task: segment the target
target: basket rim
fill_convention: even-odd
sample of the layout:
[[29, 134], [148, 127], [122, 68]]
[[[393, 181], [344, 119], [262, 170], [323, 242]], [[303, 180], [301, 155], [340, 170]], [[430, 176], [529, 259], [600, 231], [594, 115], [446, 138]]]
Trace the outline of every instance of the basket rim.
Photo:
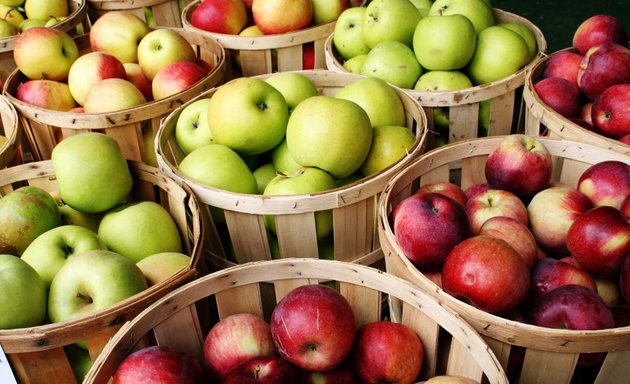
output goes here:
[[[12, 121], [10, 130], [4, 124], [4, 118], [3, 121], [3, 132], [7, 140], [0, 148], [0, 169], [3, 168], [14, 159], [20, 145], [21, 131], [17, 111], [14, 106], [7, 97], [0, 95], [0, 113], [4, 116], [10, 117]], [[8, 130], [9, 135], [6, 134]]]
[[104, 0], [100, 1], [90, 0], [86, 0], [90, 8], [98, 10], [119, 10], [138, 9], [146, 6], [148, 7], [165, 3], [174, 2], [171, 0], [135, 0], [131, 2], [123, 0]]

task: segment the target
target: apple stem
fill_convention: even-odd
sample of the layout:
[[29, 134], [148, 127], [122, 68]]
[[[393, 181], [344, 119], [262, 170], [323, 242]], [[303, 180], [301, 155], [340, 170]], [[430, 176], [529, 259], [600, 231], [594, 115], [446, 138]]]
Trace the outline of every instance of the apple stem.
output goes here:
[[64, 246], [63, 249], [64, 253], [66, 256], [67, 257], [74, 253], [74, 249], [72, 247], [68, 246]]
[[268, 107], [266, 103], [262, 102], [261, 101], [258, 105], [258, 107], [261, 111], [265, 111]]
[[254, 373], [254, 376], [255, 380], [259, 380], [260, 378], [260, 373], [261, 369], [260, 365], [256, 365]]
[[90, 297], [82, 294], [79, 292], [77, 292], [75, 296], [83, 301], [91, 303], [92, 301]]

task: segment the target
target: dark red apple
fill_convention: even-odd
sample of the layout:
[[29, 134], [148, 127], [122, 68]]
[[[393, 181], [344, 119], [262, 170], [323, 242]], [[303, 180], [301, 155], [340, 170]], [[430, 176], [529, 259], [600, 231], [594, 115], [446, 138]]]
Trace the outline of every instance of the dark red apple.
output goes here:
[[538, 261], [531, 274], [530, 293], [530, 299], [534, 302], [549, 292], [561, 286], [572, 284], [581, 285], [597, 293], [597, 287], [594, 278], [587, 272], [581, 268], [564, 261], [547, 257]]
[[524, 225], [528, 225], [528, 215], [526, 207], [519, 197], [509, 191], [498, 189], [489, 189], [473, 196], [469, 199], [465, 207], [466, 212], [469, 220], [472, 234], [478, 234], [483, 224], [490, 218], [500, 216], [510, 217], [518, 221]]
[[302, 53], [303, 60], [302, 61], [302, 69], [304, 70], [315, 69], [315, 48], [313, 42], [309, 42], [302, 45], [303, 50]]
[[577, 86], [577, 74], [583, 56], [581, 54], [574, 52], [565, 50], [563, 51], [559, 51], [550, 56], [543, 72], [543, 77], [558, 77], [563, 78], [573, 83]]
[[513, 218], [502, 216], [497, 216], [489, 219], [480, 227], [479, 235], [487, 235], [504, 240], [518, 252], [523, 259], [530, 270], [534, 267], [538, 260], [538, 247], [535, 238], [527, 226]]
[[630, 193], [630, 164], [619, 161], [604, 161], [594, 164], [587, 168], [580, 176], [577, 187], [579, 191], [589, 198], [594, 206], [600, 206], [607, 205], [620, 209], [623, 202]]
[[624, 136], [618, 139], [622, 143], [630, 146], [630, 134]]
[[486, 191], [486, 190], [491, 188], [487, 182], [483, 182], [481, 183], [477, 183], [472, 185], [464, 190], [465, 193], [467, 197], [467, 199], [469, 199], [474, 195], [480, 192]]
[[152, 346], [143, 348], [132, 353], [125, 358], [116, 369], [112, 383], [117, 384], [160, 383], [167, 384], [179, 384], [183, 383], [200, 384], [205, 382], [203, 370], [201, 364], [191, 356], [167, 346]]
[[598, 14], [590, 17], [583, 21], [578, 27], [574, 33], [572, 41], [573, 47], [583, 55], [592, 47], [601, 44], [611, 42], [624, 45], [628, 45], [628, 35], [623, 25], [620, 20], [611, 15], [603, 14]]
[[538, 95], [542, 102], [561, 115], [568, 118], [579, 116], [581, 107], [581, 99], [580, 90], [576, 84], [563, 78], [557, 77], [550, 77], [537, 81], [534, 85], [535, 92]]
[[586, 52], [580, 66], [577, 79], [578, 83], [578, 87], [582, 94], [592, 100], [596, 100], [602, 92], [612, 85], [630, 82], [630, 50], [626, 46], [614, 43], [605, 43], [591, 48]]
[[620, 304], [611, 308], [612, 313], [615, 320], [615, 327], [623, 327], [630, 326], [630, 304]]
[[594, 127], [605, 136], [618, 139], [630, 134], [630, 84], [617, 84], [607, 88], [601, 94], [593, 103], [592, 110], [592, 119]]
[[630, 222], [630, 193], [622, 202], [620, 209], [620, 211], [623, 216], [626, 220], [626, 221]]
[[287, 361], [278, 356], [267, 356], [263, 357], [257, 357], [243, 362], [234, 367], [223, 376], [222, 384], [266, 384], [289, 383], [299, 383], [299, 370]]
[[443, 181], [441, 182], [435, 182], [422, 185], [418, 190], [417, 193], [421, 193], [432, 192], [439, 193], [449, 197], [459, 203], [464, 207], [468, 198], [466, 194], [459, 185], [449, 182]]
[[630, 257], [626, 257], [622, 266], [620, 273], [619, 287], [622, 295], [626, 303], [630, 303]]
[[581, 127], [586, 129], [590, 131], [594, 131], [594, 127], [589, 123], [585, 120], [579, 117], [572, 117], [574, 118], [569, 118], [570, 121], [576, 124]]

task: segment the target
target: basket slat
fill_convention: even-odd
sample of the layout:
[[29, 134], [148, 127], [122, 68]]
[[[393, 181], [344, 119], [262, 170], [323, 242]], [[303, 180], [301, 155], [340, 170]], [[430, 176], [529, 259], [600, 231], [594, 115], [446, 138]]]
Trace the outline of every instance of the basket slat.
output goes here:
[[525, 353], [522, 371], [519, 382], [524, 384], [549, 382], [558, 383], [570, 383], [579, 355], [575, 353], [557, 353], [529, 348]]

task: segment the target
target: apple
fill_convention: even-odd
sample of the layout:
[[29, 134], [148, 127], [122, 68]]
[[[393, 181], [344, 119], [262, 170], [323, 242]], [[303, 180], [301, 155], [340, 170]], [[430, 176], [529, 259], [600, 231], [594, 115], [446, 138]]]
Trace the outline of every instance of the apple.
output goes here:
[[61, 225], [75, 225], [83, 227], [88, 229], [94, 232], [98, 232], [98, 226], [101, 220], [102, 214], [98, 213], [91, 214], [79, 211], [66, 204], [62, 202], [58, 202], [59, 207], [59, 212], [61, 219]]
[[359, 74], [361, 74], [362, 68], [364, 64], [367, 57], [367, 54], [360, 54], [349, 59], [342, 64], [343, 68], [350, 73]]
[[464, 207], [450, 198], [439, 193], [431, 192], [427, 193], [421, 192], [406, 198], [396, 205], [393, 214], [393, 232], [405, 256], [419, 269], [423, 271], [434, 271], [439, 270], [451, 249], [470, 235], [470, 226]]
[[277, 353], [270, 325], [260, 316], [248, 313], [238, 313], [226, 317], [214, 324], [204, 339], [203, 350], [204, 361], [211, 373], [219, 377], [224, 377], [231, 369], [248, 360], [258, 357], [270, 357]]
[[527, 208], [518, 196], [511, 192], [504, 190], [491, 188], [468, 198], [465, 209], [469, 219], [471, 231], [472, 234], [478, 234], [482, 225], [490, 218], [500, 216], [509, 217], [514, 219], [526, 226], [528, 225], [528, 213]]
[[4, 38], [13, 36], [17, 35], [20, 31], [19, 28], [7, 21], [2, 19], [0, 19], [0, 38]]
[[611, 308], [612, 313], [615, 320], [615, 327], [625, 327], [630, 326], [630, 305], [626, 304], [618, 304]]
[[185, 254], [177, 252], [159, 252], [145, 257], [136, 263], [143, 273], [147, 281], [149, 287], [157, 284], [167, 279], [182, 269], [190, 266], [191, 257]]
[[306, 384], [356, 384], [358, 383], [350, 363], [346, 360], [340, 365], [328, 371], [323, 372], [307, 371], [303, 371], [303, 382]]
[[7, 22], [17, 29], [20, 25], [25, 19], [22, 13], [20, 13], [19, 9], [15, 7], [4, 5], [6, 4], [0, 4], [0, 18]]
[[256, 0], [252, 5], [251, 11], [254, 22], [265, 35], [278, 34], [286, 33], [303, 29], [311, 25], [313, 18], [313, 5], [311, 0]]
[[624, 45], [628, 45], [628, 36], [623, 25], [619, 19], [611, 15], [603, 14], [597, 14], [589, 17], [581, 23], [575, 31], [572, 40], [572, 45], [580, 54], [584, 55], [588, 50], [594, 46], [610, 42]]
[[355, 345], [352, 352], [352, 366], [358, 377], [362, 382], [371, 383], [412, 383], [418, 377], [422, 365], [424, 352], [422, 342], [416, 333], [405, 324], [388, 321], [376, 321], [364, 324], [357, 331], [355, 338]]
[[337, 21], [339, 17], [344, 11], [350, 7], [349, 0], [312, 0], [313, 14], [313, 21], [312, 21], [314, 25], [319, 25], [335, 21]]
[[145, 76], [140, 67], [138, 63], [132, 62], [134, 63], [125, 63], [123, 64], [125, 71], [125, 78], [130, 82], [141, 92], [144, 97], [146, 101], [153, 101], [153, 95], [151, 81]]
[[401, 88], [412, 88], [421, 74], [422, 69], [413, 51], [409, 46], [394, 40], [382, 42], [373, 47], [367, 55], [365, 60], [361, 69], [361, 74], [370, 77], [376, 77], [381, 79]]
[[491, 188], [487, 182], [481, 182], [472, 185], [465, 189], [464, 191], [467, 197], [467, 199], [469, 199], [474, 195], [480, 192], [486, 191], [487, 190]]
[[448, 197], [459, 203], [463, 208], [466, 203], [468, 198], [466, 194], [459, 185], [446, 181], [439, 181], [421, 185], [417, 192], [418, 193], [425, 193], [432, 192], [439, 193]]
[[413, 49], [419, 63], [428, 70], [453, 70], [463, 68], [470, 60], [474, 53], [477, 42], [477, 37], [473, 25], [469, 19], [461, 14], [445, 16], [428, 16], [421, 19], [417, 24], [413, 38]]
[[2, 308], [0, 316], [0, 329], [11, 329], [29, 327], [41, 325], [45, 322], [46, 312], [46, 298], [47, 296], [46, 287], [42, 279], [34, 269], [27, 263], [16, 256], [7, 254], [0, 254], [0, 289], [3, 293], [0, 297], [0, 308]]
[[363, 25], [366, 14], [366, 7], [352, 7], [343, 11], [339, 16], [336, 22], [332, 39], [332, 44], [341, 57], [346, 61], [356, 56], [368, 53], [370, 49], [363, 40]]
[[358, 170], [365, 160], [371, 145], [373, 132], [369, 117], [363, 108], [351, 101], [330, 96], [318, 95], [309, 98], [300, 103], [289, 117], [286, 129], [286, 137], [288, 148], [292, 158], [298, 163], [304, 166], [317, 167], [328, 172], [337, 179], [345, 177]]
[[623, 202], [630, 193], [630, 165], [621, 161], [612, 160], [608, 161], [602, 161], [589, 166], [580, 176], [578, 180], [577, 189], [587, 197], [595, 206], [609, 205], [620, 210]]
[[299, 370], [283, 358], [276, 356], [262, 356], [252, 358], [241, 363], [226, 373], [222, 380], [222, 384], [264, 384], [287, 383], [299, 383]]
[[619, 286], [622, 296], [626, 303], [630, 303], [630, 257], [626, 257], [620, 271]]
[[184, 106], [177, 118], [175, 129], [175, 140], [184, 153], [187, 154], [200, 147], [214, 142], [212, 131], [208, 122], [208, 111], [210, 98], [200, 98]]
[[367, 4], [365, 16], [362, 27], [364, 43], [371, 49], [375, 47], [380, 43], [387, 41], [396, 41], [406, 45], [410, 48], [413, 46], [414, 33], [416, 26], [421, 19], [420, 11], [408, 0], [372, 0]]
[[85, 113], [100, 113], [115, 112], [135, 107], [147, 102], [141, 91], [132, 83], [124, 78], [108, 78], [95, 84], [91, 87], [86, 95], [83, 107]]
[[563, 51], [559, 51], [551, 55], [548, 60], [543, 71], [543, 77], [561, 77], [571, 82], [577, 86], [577, 77], [579, 68], [583, 57], [580, 53], [564, 50]]
[[495, 25], [495, 22], [492, 8], [489, 4], [482, 0], [435, 0], [428, 13], [429, 16], [444, 16], [456, 14], [462, 15], [466, 17], [472, 22], [476, 34], [478, 35], [488, 27]]
[[594, 46], [585, 53], [580, 65], [577, 78], [578, 87], [583, 95], [592, 100], [597, 99], [601, 94], [605, 90], [612, 85], [626, 83], [630, 82], [630, 50], [627, 46], [614, 43], [606, 43], [600, 45]]
[[77, 254], [67, 260], [57, 273], [51, 284], [48, 297], [48, 315], [51, 322], [58, 322], [85, 315], [103, 309], [132, 296], [146, 289], [148, 285], [142, 272], [131, 259], [108, 250], [92, 250]]
[[200, 363], [193, 357], [185, 353], [168, 346], [158, 345], [142, 348], [133, 352], [124, 358], [116, 369], [113, 378], [112, 384], [130, 384], [149, 383], [178, 384], [182, 383], [199, 384], [203, 383], [204, 375], [203, 369]]
[[172, 96], [189, 88], [203, 78], [208, 74], [207, 70], [201, 66], [193, 62], [182, 61], [173, 63], [161, 68], [155, 75], [152, 81], [152, 92], [154, 100], [160, 100]]
[[559, 287], [564, 285], [575, 284], [583, 286], [597, 293], [597, 286], [595, 280], [591, 274], [578, 266], [556, 259], [549, 257], [541, 258], [531, 272], [530, 297], [534, 303], [546, 294]]
[[529, 59], [532, 60], [536, 55], [538, 51], [536, 37], [532, 31], [526, 24], [519, 22], [504, 22], [496, 25], [512, 30], [518, 34], [524, 39], [527, 44], [529, 51]]
[[68, 83], [51, 80], [28, 80], [18, 85], [15, 96], [19, 100], [37, 107], [57, 111], [69, 111], [77, 106], [76, 102], [72, 96]]
[[442, 270], [442, 285], [444, 290], [455, 297], [468, 302], [479, 309], [490, 313], [499, 314], [507, 312], [515, 308], [525, 299], [530, 285], [530, 272], [523, 258], [505, 241], [486, 235], [479, 235], [468, 238], [456, 245], [448, 254], [444, 262]]
[[265, 81], [270, 84], [280, 92], [285, 99], [290, 114], [299, 103], [309, 97], [317, 95], [318, 92], [313, 82], [303, 74], [295, 72], [275, 72], [265, 79]]
[[79, 105], [83, 106], [88, 92], [94, 85], [104, 79], [113, 78], [126, 79], [126, 73], [125, 68], [122, 63], [115, 56], [97, 51], [95, 52], [89, 52], [83, 55], [79, 56], [70, 68], [67, 82], [72, 95]]
[[308, 42], [302, 45], [302, 69], [304, 70], [315, 69], [315, 49], [314, 42]]
[[130, 12], [121, 10], [111, 10], [100, 15], [93, 23], [89, 32], [89, 37], [90, 47], [92, 51], [98, 51], [112, 55], [119, 59], [123, 64], [128, 63], [136, 63], [138, 59], [138, 45], [142, 38], [150, 32], [151, 30], [145, 21], [134, 14]]
[[597, 292], [600, 297], [608, 307], [612, 308], [618, 305], [623, 302], [622, 296], [620, 290], [618, 281], [620, 276], [614, 276], [613, 278], [595, 277], [595, 283], [597, 288]]
[[271, 154], [271, 162], [275, 170], [279, 173], [287, 175], [292, 174], [304, 167], [299, 164], [294, 160], [289, 151], [286, 139], [285, 138], [282, 142], [272, 149]]
[[377, 173], [396, 163], [409, 155], [411, 149], [416, 141], [416, 138], [409, 128], [405, 126], [381, 125], [373, 127], [372, 143], [367, 156], [360, 168], [361, 175], [368, 176]]
[[248, 22], [248, 10], [242, 0], [205, 0], [200, 2], [198, 6], [191, 11], [190, 16], [190, 24], [195, 27], [209, 32], [235, 35], [242, 31], [246, 26]]
[[234, 79], [219, 87], [212, 95], [210, 100], [208, 122], [211, 127], [216, 142], [227, 146], [242, 155], [256, 155], [270, 150], [282, 141], [285, 135], [289, 115], [287, 102], [280, 91], [262, 79], [249, 77], [243, 77]]
[[263, 194], [266, 187], [272, 179], [276, 177], [278, 173], [274, 167], [273, 163], [265, 163], [257, 168], [252, 172], [256, 180], [257, 184], [257, 194]]
[[15, 45], [13, 51], [13, 56], [16, 66], [24, 75], [30, 79], [45, 79], [59, 81], [66, 81], [72, 63], [79, 57], [78, 47], [74, 41], [66, 32], [56, 29], [44, 27], [33, 27], [18, 35], [15, 40]]
[[556, 112], [565, 117], [570, 118], [579, 116], [581, 112], [581, 96], [579, 88], [569, 80], [561, 77], [548, 77], [537, 81], [534, 85], [535, 91], [543, 102]]
[[67, 0], [28, 0], [23, 3], [24, 12], [27, 18], [41, 19], [58, 18], [67, 17], [69, 14], [69, 9]]
[[455, 375], [438, 375], [430, 378], [425, 381], [419, 383], [428, 384], [478, 384], [478, 382], [469, 378], [461, 376]]
[[630, 193], [623, 201], [621, 205], [620, 211], [623, 216], [626, 220], [630, 222]]
[[536, 241], [533, 235], [527, 226], [514, 218], [503, 216], [495, 216], [485, 221], [479, 230], [479, 235], [488, 235], [505, 241], [516, 250], [525, 262], [529, 270], [532, 270], [538, 261], [538, 249]]
[[419, 77], [413, 88], [414, 90], [433, 91], [447, 91], [456, 90], [473, 87], [473, 85], [468, 76], [461, 72], [456, 70], [432, 70], [427, 72], [426, 72]]
[[75, 377], [77, 383], [82, 383], [87, 373], [91, 368], [93, 364], [90, 356], [88, 351], [84, 349], [76, 344], [70, 344], [63, 347], [63, 349], [70, 364]]
[[356, 324], [352, 308], [346, 299], [337, 291], [325, 285], [310, 284], [297, 287], [292, 290], [278, 302], [271, 315], [270, 326], [273, 339], [280, 356], [302, 369], [314, 371], [326, 371], [332, 369], [341, 364], [351, 351], [354, 341]]
[[593, 128], [592, 114], [592, 110], [593, 102], [588, 102], [582, 103], [582, 105], [579, 118], [580, 118], [590, 125], [591, 129]]
[[133, 181], [126, 161], [116, 141], [110, 136], [98, 133], [81, 133], [66, 138], [57, 144], [52, 151], [51, 158], [59, 188], [59, 192], [63, 202], [82, 212], [91, 213], [103, 212], [119, 204], [130, 193]]
[[160, 69], [173, 63], [182, 61], [195, 62], [197, 59], [195, 52], [191, 45], [183, 36], [173, 29], [165, 28], [159, 28], [153, 30], [144, 36], [138, 44], [137, 52], [138, 58], [138, 63], [146, 77], [152, 80]]
[[592, 123], [598, 131], [608, 137], [620, 139], [625, 136], [630, 134], [630, 84], [617, 84], [606, 88], [592, 104]]

